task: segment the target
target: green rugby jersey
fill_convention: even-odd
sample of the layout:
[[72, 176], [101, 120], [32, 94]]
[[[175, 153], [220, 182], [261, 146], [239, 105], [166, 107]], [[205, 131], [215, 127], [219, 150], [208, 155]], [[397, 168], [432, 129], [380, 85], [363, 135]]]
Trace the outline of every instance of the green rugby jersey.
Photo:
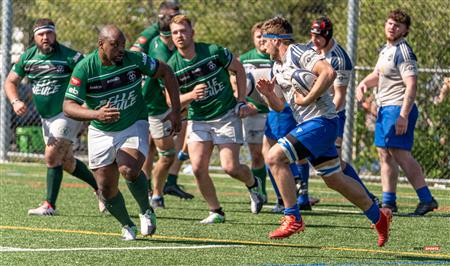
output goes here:
[[49, 54], [42, 54], [36, 46], [32, 46], [23, 53], [18, 62], [14, 65], [12, 70], [20, 77], [26, 77], [30, 80], [32, 87], [32, 97], [37, 110], [41, 117], [46, 118], [50, 118], [62, 112], [62, 108], [65, 92], [70, 79], [70, 76], [76, 64], [83, 58], [83, 54], [57, 43], [53, 52]]
[[135, 47], [142, 49], [142, 53], [148, 54], [149, 52], [149, 46], [152, 40], [159, 35], [159, 23], [154, 23], [139, 34], [139, 36], [135, 42], [132, 46]]
[[[164, 85], [161, 79], [147, 78], [143, 87], [143, 93], [144, 99], [147, 105], [148, 111], [148, 115], [153, 116], [161, 114], [165, 112], [169, 109], [164, 92]], [[170, 50], [168, 46], [161, 40], [160, 36], [156, 36], [151, 42], [149, 48], [149, 53], [150, 57], [157, 59], [164, 62], [167, 62], [176, 49]]]
[[76, 66], [72, 74], [69, 85], [66, 92], [65, 97], [73, 100], [80, 104], [86, 103], [87, 107], [95, 110], [100, 108], [110, 102], [111, 106], [119, 109], [120, 113], [120, 118], [117, 122], [111, 123], [106, 123], [96, 120], [91, 121], [91, 125], [98, 129], [105, 131], [120, 131], [126, 129], [138, 120], [147, 120], [147, 112], [144, 100], [142, 96], [142, 91], [141, 84], [143, 75], [153, 76], [156, 72], [159, 64], [158, 61], [142, 53], [129, 51], [125, 51], [122, 65], [118, 66], [114, 65], [110, 66], [106, 66], [102, 65], [97, 49]]
[[268, 113], [269, 111], [267, 105], [255, 87], [258, 78], [262, 78], [259, 76], [263, 73], [269, 73], [272, 66], [273, 62], [268, 54], [258, 52], [256, 48], [253, 49], [245, 53], [240, 56], [240, 61], [244, 66], [248, 74], [252, 74], [253, 80], [253, 85], [248, 96], [246, 97], [247, 101], [254, 104], [257, 108], [259, 113]]
[[169, 59], [168, 64], [174, 71], [180, 86], [180, 90], [182, 94], [192, 91], [197, 84], [205, 83], [207, 86], [206, 96], [204, 98], [192, 101], [189, 105], [188, 112], [188, 120], [204, 121], [216, 118], [224, 114], [236, 105], [236, 100], [234, 96], [227, 69], [233, 58], [233, 56], [228, 49], [213, 44], [199, 43], [195, 43], [195, 49], [196, 55], [190, 60], [184, 58], [177, 52]]

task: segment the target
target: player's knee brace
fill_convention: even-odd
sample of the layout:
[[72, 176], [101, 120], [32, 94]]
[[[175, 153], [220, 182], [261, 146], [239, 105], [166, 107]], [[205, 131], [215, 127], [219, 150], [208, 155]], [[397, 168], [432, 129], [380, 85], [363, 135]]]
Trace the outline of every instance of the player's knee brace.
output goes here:
[[159, 156], [171, 158], [175, 156], [176, 152], [174, 148], [173, 149], [165, 150], [159, 150], [158, 148], [158, 152]]

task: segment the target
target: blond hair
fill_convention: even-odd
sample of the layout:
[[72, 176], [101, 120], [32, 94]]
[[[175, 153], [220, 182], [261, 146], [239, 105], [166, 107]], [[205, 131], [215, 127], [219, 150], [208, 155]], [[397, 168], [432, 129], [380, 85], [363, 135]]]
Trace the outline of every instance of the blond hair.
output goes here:
[[179, 15], [177, 15], [172, 18], [170, 24], [174, 23], [177, 24], [181, 24], [185, 23], [191, 27], [192, 29], [192, 24], [191, 20], [185, 15], [181, 14]]

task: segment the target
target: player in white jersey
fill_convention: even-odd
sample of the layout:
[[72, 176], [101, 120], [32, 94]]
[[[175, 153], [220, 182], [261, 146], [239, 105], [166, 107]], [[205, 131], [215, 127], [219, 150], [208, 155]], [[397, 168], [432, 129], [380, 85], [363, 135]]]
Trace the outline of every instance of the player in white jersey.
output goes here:
[[417, 62], [415, 54], [404, 38], [408, 34], [411, 20], [408, 14], [398, 9], [389, 13], [384, 27], [387, 42], [380, 51], [378, 61], [373, 72], [363, 79], [356, 89], [357, 100], [362, 101], [365, 93], [369, 88], [378, 87], [378, 91], [376, 95], [376, 103], [379, 107], [375, 132], [375, 143], [380, 157], [383, 194], [383, 206], [390, 208], [395, 212], [397, 208], [396, 203], [396, 188], [398, 176], [398, 166], [401, 167], [409, 181], [416, 191], [420, 201], [413, 215], [423, 215], [438, 208], [438, 203], [432, 196], [425, 181], [424, 175], [420, 166], [411, 153], [414, 137], [414, 130], [419, 111], [414, 103], [417, 89]]
[[[280, 17], [276, 17], [265, 22], [262, 28], [266, 51], [274, 61], [273, 72], [274, 78], [270, 81], [266, 79], [260, 79], [257, 83], [257, 88], [268, 100], [269, 106], [275, 110], [282, 111], [287, 101], [298, 124], [293, 130], [270, 149], [266, 160], [272, 171], [285, 205], [284, 215], [280, 227], [269, 234], [269, 238], [285, 238], [304, 230], [304, 223], [301, 217], [296, 198], [296, 190], [295, 183], [289, 168], [290, 163], [307, 158], [322, 177], [328, 186], [343, 195], [362, 210], [375, 226], [378, 233], [378, 245], [383, 246], [389, 238], [389, 225], [391, 214], [389, 209], [380, 209], [372, 201], [359, 183], [342, 173], [338, 155], [334, 144], [337, 136], [337, 115], [332, 99], [327, 90], [331, 86], [336, 74], [332, 67], [324, 58], [313, 50], [302, 44], [294, 44], [292, 37], [292, 27], [288, 21]], [[292, 79], [294, 73], [299, 70], [307, 70], [313, 72], [318, 78], [307, 94], [301, 94], [293, 85]], [[275, 86], [279, 87], [284, 95], [278, 96], [274, 90]]]
[[[346, 93], [353, 69], [353, 65], [350, 58], [347, 53], [337, 41], [333, 37], [333, 25], [330, 19], [326, 17], [320, 17], [312, 22], [310, 33], [311, 33], [311, 41], [309, 45], [320, 54], [324, 56], [336, 72], [337, 75], [330, 89], [330, 93], [333, 98], [333, 102], [336, 108], [338, 117], [338, 134], [335, 145], [338, 151], [339, 157], [341, 156], [341, 148], [343, 138], [345, 119], [346, 121], [345, 110], [345, 101]], [[370, 197], [378, 204], [379, 200], [371, 193], [369, 191], [360, 178], [355, 170], [349, 162], [346, 162], [341, 159], [341, 166], [344, 174], [351, 177], [361, 184]], [[304, 177], [302, 174], [302, 180]]]

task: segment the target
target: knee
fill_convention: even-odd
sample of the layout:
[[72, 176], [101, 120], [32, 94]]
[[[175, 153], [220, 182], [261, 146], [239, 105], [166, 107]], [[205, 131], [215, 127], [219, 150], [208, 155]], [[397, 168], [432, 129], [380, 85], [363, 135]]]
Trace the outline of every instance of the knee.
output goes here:
[[338, 179], [340, 178], [333, 178], [322, 176], [322, 178], [327, 186], [328, 187], [333, 190], [337, 190], [337, 187], [338, 189], [340, 183]]
[[160, 163], [166, 167], [168, 168], [174, 161], [174, 154], [168, 155], [161, 155], [160, 153], [160, 159], [159, 157], [158, 163]]
[[201, 179], [204, 176], [208, 174], [208, 166], [200, 165], [194, 165], [193, 163], [192, 168], [192, 170], [194, 174], [197, 179]]
[[238, 163], [234, 162], [227, 162], [229, 163], [222, 164], [222, 167], [226, 174], [227, 174], [233, 177], [239, 175], [239, 170]]
[[260, 165], [264, 164], [264, 158], [262, 153], [256, 153], [252, 154], [252, 160], [255, 165]]
[[119, 171], [122, 176], [126, 179], [130, 181], [134, 181], [140, 172], [140, 168], [139, 170], [138, 167], [134, 167], [127, 165], [123, 165], [119, 167]]
[[111, 186], [103, 186], [99, 185], [98, 189], [96, 192], [99, 199], [101, 201], [104, 203], [108, 200], [112, 199], [117, 193], [118, 191], [118, 189]]
[[277, 165], [283, 162], [279, 154], [269, 151], [265, 159], [266, 164], [270, 166], [268, 167], [272, 167]]

